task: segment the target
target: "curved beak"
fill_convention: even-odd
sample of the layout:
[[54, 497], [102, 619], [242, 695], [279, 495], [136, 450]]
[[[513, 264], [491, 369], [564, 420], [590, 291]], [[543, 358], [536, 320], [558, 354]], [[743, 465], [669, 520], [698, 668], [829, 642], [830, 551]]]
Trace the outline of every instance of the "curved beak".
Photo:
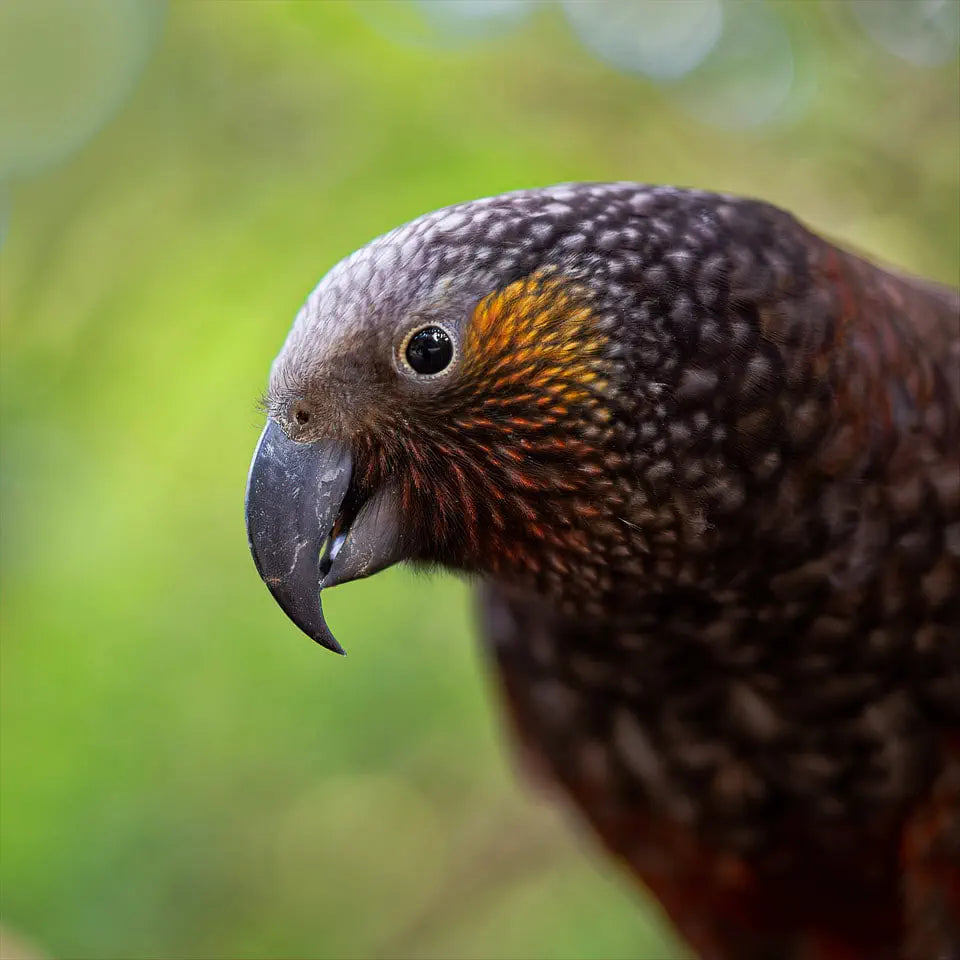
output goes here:
[[345, 652], [326, 624], [320, 598], [322, 588], [368, 576], [403, 558], [396, 500], [387, 487], [379, 491], [351, 517], [344, 510], [352, 475], [352, 458], [348, 445], [327, 439], [303, 443], [292, 441], [274, 419], [269, 421], [260, 438], [249, 471], [245, 505], [248, 540], [257, 571], [287, 616], [317, 643], [340, 654]]

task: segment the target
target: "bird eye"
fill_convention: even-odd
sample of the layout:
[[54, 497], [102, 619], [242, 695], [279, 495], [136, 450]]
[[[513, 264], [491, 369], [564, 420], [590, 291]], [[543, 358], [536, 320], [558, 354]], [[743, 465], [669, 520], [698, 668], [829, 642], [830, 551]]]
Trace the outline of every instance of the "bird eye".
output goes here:
[[443, 328], [436, 326], [428, 326], [418, 330], [410, 336], [407, 342], [405, 352], [406, 361], [415, 372], [422, 375], [434, 375], [440, 373], [450, 365], [454, 355], [454, 346], [450, 336]]

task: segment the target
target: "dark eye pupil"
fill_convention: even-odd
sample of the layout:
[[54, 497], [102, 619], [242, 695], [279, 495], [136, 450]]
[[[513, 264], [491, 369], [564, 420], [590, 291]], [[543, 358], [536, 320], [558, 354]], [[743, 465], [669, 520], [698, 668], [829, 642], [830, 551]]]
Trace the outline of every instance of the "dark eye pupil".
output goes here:
[[426, 375], [438, 373], [448, 366], [453, 356], [453, 345], [449, 336], [442, 328], [430, 326], [418, 331], [407, 341], [406, 358], [412, 369], [418, 373]]

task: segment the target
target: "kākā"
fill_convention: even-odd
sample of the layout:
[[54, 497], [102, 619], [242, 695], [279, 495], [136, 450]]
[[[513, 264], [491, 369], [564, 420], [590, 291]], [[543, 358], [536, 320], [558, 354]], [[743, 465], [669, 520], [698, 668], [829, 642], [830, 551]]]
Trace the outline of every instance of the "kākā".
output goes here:
[[846, 958], [939, 960], [960, 957], [960, 310], [956, 292], [874, 266], [814, 235], [786, 213], [761, 202], [694, 191], [621, 183], [569, 185], [507, 194], [438, 211], [388, 233], [335, 266], [307, 299], [272, 370], [266, 403], [269, 420], [253, 459], [247, 494], [248, 535], [259, 572], [286, 613], [317, 642], [340, 651], [322, 616], [319, 591], [405, 560], [478, 574], [485, 638], [521, 746], [571, 798], [610, 851], [658, 898], [680, 933], [702, 958]]

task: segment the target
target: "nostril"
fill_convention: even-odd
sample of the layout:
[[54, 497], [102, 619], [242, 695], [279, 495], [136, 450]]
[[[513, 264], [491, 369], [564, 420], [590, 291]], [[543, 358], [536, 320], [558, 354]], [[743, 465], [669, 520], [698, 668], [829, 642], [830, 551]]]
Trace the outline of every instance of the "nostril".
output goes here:
[[294, 407], [293, 414], [294, 418], [299, 425], [305, 425], [310, 422], [311, 416], [310, 412], [302, 403], [297, 403]]

